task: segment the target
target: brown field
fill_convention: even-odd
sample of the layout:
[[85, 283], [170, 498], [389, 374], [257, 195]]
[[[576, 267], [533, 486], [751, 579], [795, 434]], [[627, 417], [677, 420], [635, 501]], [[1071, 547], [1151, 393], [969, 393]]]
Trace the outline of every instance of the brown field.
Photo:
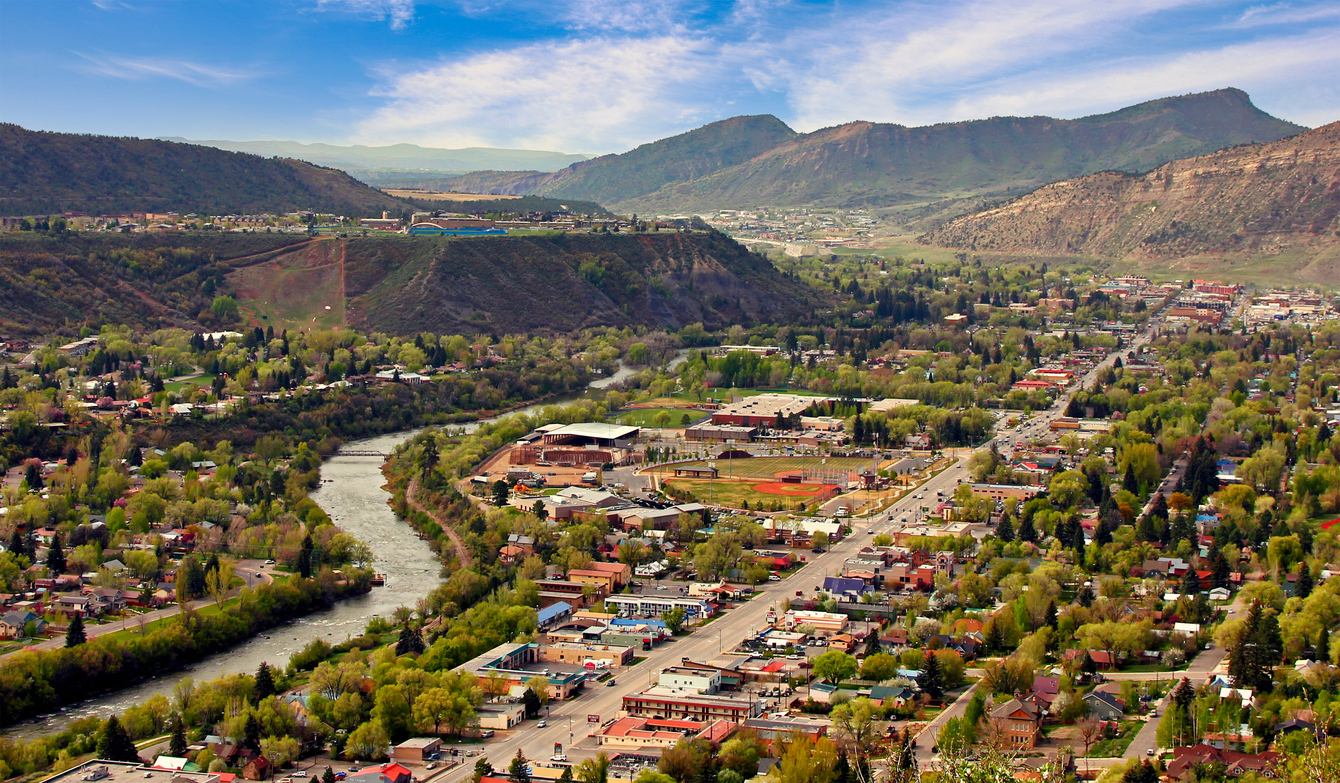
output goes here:
[[410, 198], [422, 200], [461, 201], [496, 200], [517, 199], [521, 196], [511, 195], [475, 194], [402, 189], [386, 189], [382, 192], [397, 198]]

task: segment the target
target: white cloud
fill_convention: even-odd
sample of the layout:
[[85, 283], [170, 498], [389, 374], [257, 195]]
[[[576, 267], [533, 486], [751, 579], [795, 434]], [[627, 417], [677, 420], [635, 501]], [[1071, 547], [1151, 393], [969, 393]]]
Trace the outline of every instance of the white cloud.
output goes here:
[[[1055, 116], [1077, 116], [1091, 112], [1101, 112], [1148, 99], [1235, 86], [1245, 89], [1260, 101], [1263, 88], [1293, 88], [1309, 84], [1340, 84], [1340, 31], [1327, 32], [1230, 45], [1217, 49], [1107, 63], [1075, 72], [1040, 77], [1032, 73], [995, 86], [991, 92], [965, 97], [955, 102], [948, 114], [960, 118], [1043, 113]], [[1329, 105], [1315, 108], [1334, 112], [1335, 89]], [[1286, 118], [1304, 122], [1316, 119], [1295, 116]]]
[[938, 5], [905, 6], [880, 14], [868, 12], [859, 27], [845, 20], [817, 37], [823, 40], [807, 67], [794, 74], [790, 91], [800, 127], [811, 129], [856, 118], [902, 122], [947, 120], [934, 112], [958, 94], [989, 90], [990, 82], [1018, 71], [1052, 71], [1060, 59], [1080, 54], [1122, 34], [1134, 21], [1154, 13], [1196, 3], [1200, 0], [1135, 0], [1119, 3], [1076, 3], [1071, 0], [1034, 0], [1024, 3], [981, 0], [955, 8]]
[[1249, 7], [1230, 27], [1246, 28], [1263, 26], [1307, 23], [1340, 18], [1340, 6], [1330, 3], [1300, 7], [1295, 7], [1288, 3], [1275, 3], [1277, 4]]
[[360, 17], [381, 20], [389, 20], [391, 28], [395, 30], [403, 30], [413, 20], [415, 13], [415, 0], [317, 0], [317, 11], [341, 10]]
[[714, 61], [712, 45], [695, 37], [665, 36], [622, 40], [605, 38], [534, 44], [504, 51], [482, 53], [420, 69], [387, 74], [385, 86], [378, 92], [389, 101], [356, 128], [356, 140], [375, 145], [407, 140], [435, 146], [505, 146], [591, 152], [618, 151], [715, 118], [703, 116], [701, 106], [707, 100], [694, 90]]
[[644, 33], [656, 31], [666, 32], [682, 28], [681, 4], [668, 0], [574, 0], [563, 6], [563, 22], [572, 29], [588, 31], [598, 34], [608, 34], [614, 31]]
[[83, 70], [101, 75], [128, 80], [139, 80], [151, 78], [170, 78], [203, 87], [224, 87], [256, 78], [261, 74], [255, 70], [218, 66], [181, 59], [136, 57], [97, 54], [75, 53], [86, 61]]

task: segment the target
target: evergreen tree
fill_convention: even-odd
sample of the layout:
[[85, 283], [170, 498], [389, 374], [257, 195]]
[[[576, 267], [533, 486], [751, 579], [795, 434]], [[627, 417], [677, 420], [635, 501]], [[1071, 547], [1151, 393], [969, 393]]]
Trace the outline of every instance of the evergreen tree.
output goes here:
[[494, 770], [487, 758], [479, 758], [475, 764], [473, 776], [476, 783], [483, 777], [490, 777], [494, 775]]
[[1123, 481], [1123, 489], [1134, 494], [1139, 494], [1139, 485], [1135, 477], [1133, 466], [1129, 461], [1125, 470]]
[[1095, 545], [1101, 547], [1106, 545], [1112, 543], [1112, 536], [1108, 518], [1104, 518], [1099, 521], [1095, 534]]
[[312, 537], [309, 533], [303, 540], [300, 552], [297, 561], [297, 567], [300, 576], [305, 579], [311, 577], [313, 568], [313, 559], [314, 545]]
[[1080, 605], [1086, 608], [1091, 607], [1095, 598], [1093, 591], [1089, 585], [1085, 584], [1081, 589], [1077, 595], [1077, 600]]
[[1002, 541], [1007, 543], [1011, 542], [1015, 539], [1015, 535], [1010, 517], [1007, 515], [1001, 519], [997, 529], [997, 537]]
[[9, 552], [16, 558], [27, 557], [25, 542], [24, 538], [17, 526], [12, 533], [8, 547]]
[[1166, 521], [1168, 517], [1168, 507], [1166, 497], [1163, 492], [1159, 491], [1155, 496], [1150, 511], [1150, 515], [1162, 519]]
[[173, 757], [180, 758], [185, 756], [187, 751], [187, 744], [182, 719], [179, 713], [173, 712], [171, 720], [171, 734], [168, 755]]
[[268, 665], [268, 663], [263, 661], [259, 666], [256, 674], [253, 689], [253, 701], [257, 704], [264, 699], [276, 694], [276, 687], [271, 669]]
[[521, 749], [518, 748], [516, 754], [511, 761], [509, 766], [508, 775], [513, 783], [530, 783], [531, 778], [527, 769], [528, 763]]
[[1032, 514], [1025, 514], [1021, 519], [1018, 535], [1019, 540], [1032, 543], [1037, 541], [1037, 533], [1033, 523]]
[[1201, 592], [1202, 587], [1198, 572], [1193, 568], [1189, 568], [1183, 578], [1181, 585], [1181, 590], [1184, 595], [1195, 597]]
[[104, 760], [137, 763], [141, 761], [135, 746], [117, 717], [113, 715], [105, 722], [97, 747], [97, 758]]
[[1083, 565], [1085, 554], [1085, 538], [1082, 523], [1075, 526], [1072, 543], [1072, 547], [1075, 552], [1076, 564]]
[[331, 767], [327, 766], [322, 774], [321, 779], [322, 783], [336, 783], [336, 777]]
[[46, 564], [53, 577], [55, 577], [65, 573], [67, 562], [63, 549], [60, 535], [58, 534], [53, 537], [52, 543], [48, 550]]
[[1295, 592], [1296, 597], [1305, 599], [1311, 594], [1314, 584], [1310, 568], [1305, 561], [1300, 566], [1299, 576], [1296, 583]]
[[1222, 550], [1222, 547], [1216, 547], [1211, 554], [1210, 565], [1212, 587], [1217, 588], [1227, 588], [1231, 574], [1231, 568]]
[[260, 740], [261, 726], [254, 712], [248, 714], [247, 718], [244, 725], [244, 736], [242, 747], [247, 748], [255, 752], [260, 752]]
[[424, 642], [418, 629], [411, 626], [407, 621], [402, 627], [396, 647], [396, 655], [423, 654], [425, 647]]
[[1316, 650], [1316, 660], [1323, 662], [1331, 661], [1329, 628], [1323, 626], [1319, 634]]
[[1122, 779], [1122, 783], [1159, 783], [1160, 777], [1159, 773], [1147, 759], [1142, 761], [1139, 765], [1133, 767], [1126, 772]]
[[29, 463], [25, 473], [25, 481], [30, 491], [36, 491], [44, 488], [44, 483], [39, 466], [35, 463]]
[[928, 694], [932, 699], [937, 701], [942, 698], [944, 690], [943, 674], [937, 657], [934, 651], [927, 649], [922, 671], [916, 681], [924, 693]]
[[86, 643], [86, 634], [81, 614], [75, 614], [67, 629], [65, 645], [68, 649]]
[[539, 714], [542, 706], [538, 697], [532, 688], [526, 688], [522, 694], [522, 704], [527, 718], [533, 718]]

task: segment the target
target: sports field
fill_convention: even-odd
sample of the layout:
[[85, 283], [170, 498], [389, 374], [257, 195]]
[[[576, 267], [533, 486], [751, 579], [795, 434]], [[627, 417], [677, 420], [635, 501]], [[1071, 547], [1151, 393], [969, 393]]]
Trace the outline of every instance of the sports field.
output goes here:
[[[715, 460], [719, 478], [750, 478], [773, 479], [780, 473], [803, 471], [817, 479], [822, 474], [832, 482], [840, 478], [836, 474], [862, 471], [871, 467], [872, 460], [859, 458], [828, 458], [821, 464], [821, 457], [753, 457], [733, 460], [719, 459]], [[708, 468], [706, 460], [687, 463], [679, 463], [658, 468], [657, 472], [673, 475], [674, 468], [696, 467], [704, 469]], [[846, 478], [844, 474], [839, 483], [845, 483]]]
[[826, 500], [829, 496], [819, 494], [826, 486], [831, 493], [837, 492], [836, 486], [815, 484], [805, 485], [793, 484], [779, 485], [795, 491], [805, 490], [807, 494], [783, 494], [764, 490], [772, 486], [772, 482], [758, 482], [735, 480], [681, 479], [665, 479], [664, 487], [686, 493], [696, 501], [735, 508], [744, 508], [747, 503], [749, 508], [765, 510], [794, 510]]

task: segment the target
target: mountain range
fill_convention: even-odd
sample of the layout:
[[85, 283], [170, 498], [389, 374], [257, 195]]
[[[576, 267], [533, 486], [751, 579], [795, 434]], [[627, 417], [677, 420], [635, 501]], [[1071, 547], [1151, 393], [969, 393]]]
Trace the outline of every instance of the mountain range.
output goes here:
[[598, 157], [554, 172], [479, 171], [445, 181], [445, 187], [465, 192], [520, 195], [530, 193], [593, 200], [620, 211], [661, 212], [761, 205], [790, 206], [884, 207], [928, 204], [943, 200], [1018, 194], [1050, 182], [1105, 170], [1144, 171], [1172, 160], [1248, 143], [1274, 141], [1306, 130], [1301, 126], [1272, 117], [1254, 106], [1245, 92], [1232, 88], [1146, 102], [1109, 113], [1069, 120], [1041, 117], [1007, 117], [915, 127], [860, 121], [800, 134], [770, 115], [731, 118], [623, 153]]
[[278, 140], [246, 141], [214, 140], [193, 140], [177, 137], [163, 137], [164, 141], [206, 146], [231, 151], [249, 153], [266, 157], [292, 158], [322, 166], [342, 169], [364, 181], [374, 180], [394, 172], [419, 175], [427, 171], [439, 175], [464, 173], [479, 170], [527, 170], [550, 172], [589, 159], [588, 155], [543, 151], [476, 147], [459, 149], [447, 149], [424, 147], [406, 143], [383, 146], [354, 145], [346, 146]]
[[27, 130], [15, 124], [0, 123], [0, 215], [46, 214], [73, 211], [102, 214], [136, 211], [223, 214], [313, 210], [366, 217], [387, 209], [397, 214], [415, 207], [358, 181], [345, 172], [292, 159], [271, 158], [195, 145], [156, 140]]
[[1002, 205], [950, 221], [921, 237], [922, 242], [974, 251], [1033, 254], [1076, 254], [1132, 260], [1137, 266], [1168, 265], [1190, 271], [1210, 269], [1234, 278], [1234, 264], [1255, 261], [1268, 276], [1332, 285], [1340, 280], [1340, 121], [1278, 141], [1238, 147], [1170, 162], [1142, 175], [1104, 172], [1050, 184]]

